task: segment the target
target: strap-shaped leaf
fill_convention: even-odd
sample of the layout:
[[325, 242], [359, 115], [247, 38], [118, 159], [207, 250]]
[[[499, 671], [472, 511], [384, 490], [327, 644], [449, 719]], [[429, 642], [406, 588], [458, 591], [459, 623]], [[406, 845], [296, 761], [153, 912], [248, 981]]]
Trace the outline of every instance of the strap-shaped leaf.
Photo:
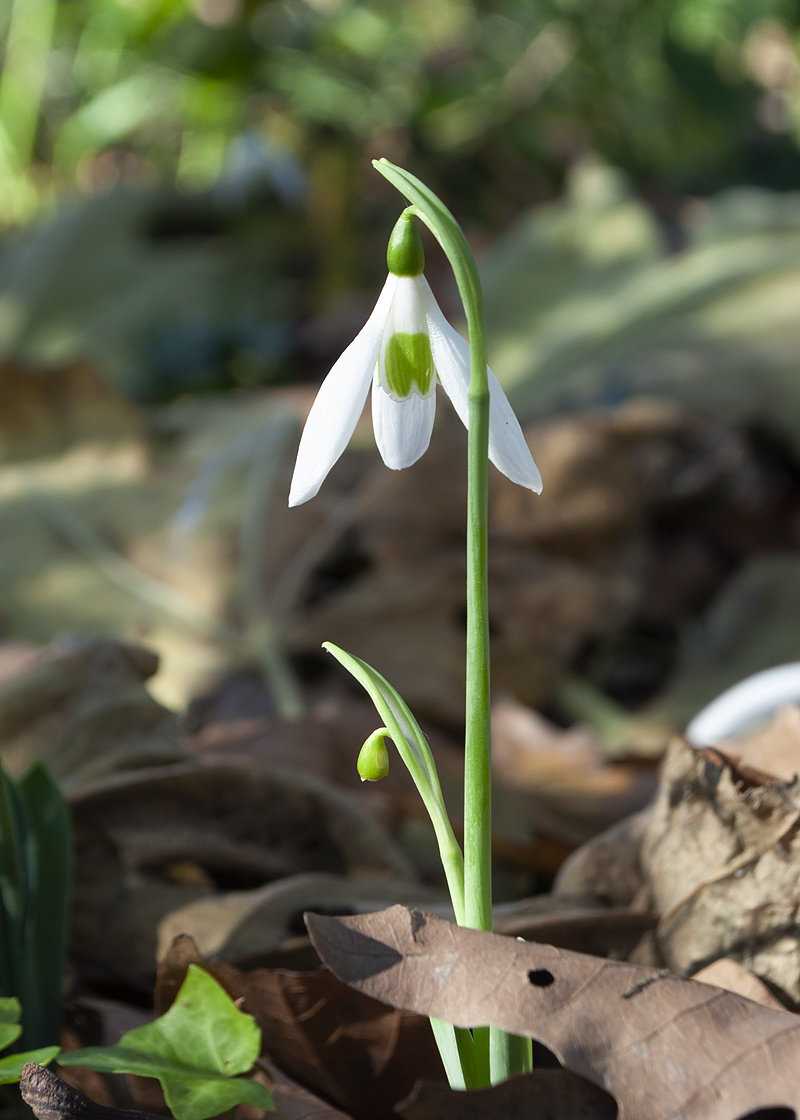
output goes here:
[[[23, 1040], [28, 1045], [49, 1044], [58, 1041], [61, 1018], [63, 976], [67, 950], [69, 908], [73, 865], [73, 845], [69, 812], [61, 792], [44, 765], [37, 761], [16, 785], [26, 818], [30, 886], [25, 945], [25, 965], [26, 987], [22, 992], [25, 1011], [23, 1018]], [[37, 1018], [33, 1019], [34, 1008], [25, 1003], [26, 990], [38, 1005]]]

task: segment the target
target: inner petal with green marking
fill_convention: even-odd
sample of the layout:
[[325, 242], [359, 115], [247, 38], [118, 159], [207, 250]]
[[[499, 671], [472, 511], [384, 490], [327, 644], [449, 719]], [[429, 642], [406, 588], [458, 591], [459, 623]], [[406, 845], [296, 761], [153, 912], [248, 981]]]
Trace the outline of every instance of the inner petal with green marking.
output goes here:
[[435, 383], [435, 373], [429, 338], [427, 332], [407, 333], [399, 332], [393, 334], [387, 341], [383, 350], [379, 374], [382, 387], [396, 400], [407, 400], [414, 392], [423, 397], [427, 396], [432, 390]]

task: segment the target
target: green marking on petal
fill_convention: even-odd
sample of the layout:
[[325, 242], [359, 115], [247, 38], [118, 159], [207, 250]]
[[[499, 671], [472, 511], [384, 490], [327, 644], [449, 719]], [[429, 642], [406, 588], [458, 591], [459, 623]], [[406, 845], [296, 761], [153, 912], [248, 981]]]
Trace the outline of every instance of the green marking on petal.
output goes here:
[[434, 364], [428, 335], [424, 332], [411, 333], [395, 333], [388, 341], [385, 348], [380, 375], [381, 383], [388, 393], [399, 400], [408, 399], [415, 390], [422, 398], [429, 394], [434, 383]]

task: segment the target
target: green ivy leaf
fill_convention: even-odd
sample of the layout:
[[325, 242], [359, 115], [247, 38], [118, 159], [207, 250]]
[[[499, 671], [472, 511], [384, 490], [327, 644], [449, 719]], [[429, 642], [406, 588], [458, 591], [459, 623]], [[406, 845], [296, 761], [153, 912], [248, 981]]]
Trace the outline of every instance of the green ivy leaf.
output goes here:
[[234, 1076], [250, 1070], [260, 1052], [261, 1032], [252, 1017], [240, 1011], [216, 980], [199, 967], [192, 965], [174, 1003], [167, 1013], [152, 1023], [127, 1032], [116, 1047], [86, 1049], [63, 1055], [60, 1064], [93, 1069], [101, 1072], [130, 1073], [159, 1079], [166, 1101], [177, 1120], [206, 1120], [243, 1102], [269, 1111], [274, 1108], [271, 1093], [261, 1084]]
[[15, 1083], [20, 1080], [24, 1065], [30, 1062], [43, 1066], [48, 1065], [60, 1052], [60, 1046], [50, 1046], [0, 1058], [0, 1085]]
[[15, 1041], [22, 1033], [22, 1026], [18, 1023], [21, 1016], [21, 1006], [18, 999], [12, 998], [0, 998], [0, 1050], [5, 1049]]

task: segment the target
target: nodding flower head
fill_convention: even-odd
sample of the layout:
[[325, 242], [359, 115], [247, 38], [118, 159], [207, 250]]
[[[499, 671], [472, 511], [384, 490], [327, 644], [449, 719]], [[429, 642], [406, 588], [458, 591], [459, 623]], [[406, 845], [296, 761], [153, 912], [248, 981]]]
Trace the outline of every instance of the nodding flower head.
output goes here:
[[[289, 498], [290, 507], [312, 499], [349, 442], [372, 385], [372, 413], [376, 443], [386, 466], [399, 470], [414, 464], [428, 448], [434, 423], [437, 384], [441, 385], [464, 425], [468, 427], [469, 346], [444, 317], [423, 274], [424, 252], [412, 212], [406, 209], [393, 230], [387, 251], [388, 277], [368, 322], [334, 365], [322, 385], [309, 414], [300, 443]], [[489, 459], [511, 480], [538, 493], [541, 489], [541, 478], [512, 409], [493, 372], [487, 367], [490, 397]]]

